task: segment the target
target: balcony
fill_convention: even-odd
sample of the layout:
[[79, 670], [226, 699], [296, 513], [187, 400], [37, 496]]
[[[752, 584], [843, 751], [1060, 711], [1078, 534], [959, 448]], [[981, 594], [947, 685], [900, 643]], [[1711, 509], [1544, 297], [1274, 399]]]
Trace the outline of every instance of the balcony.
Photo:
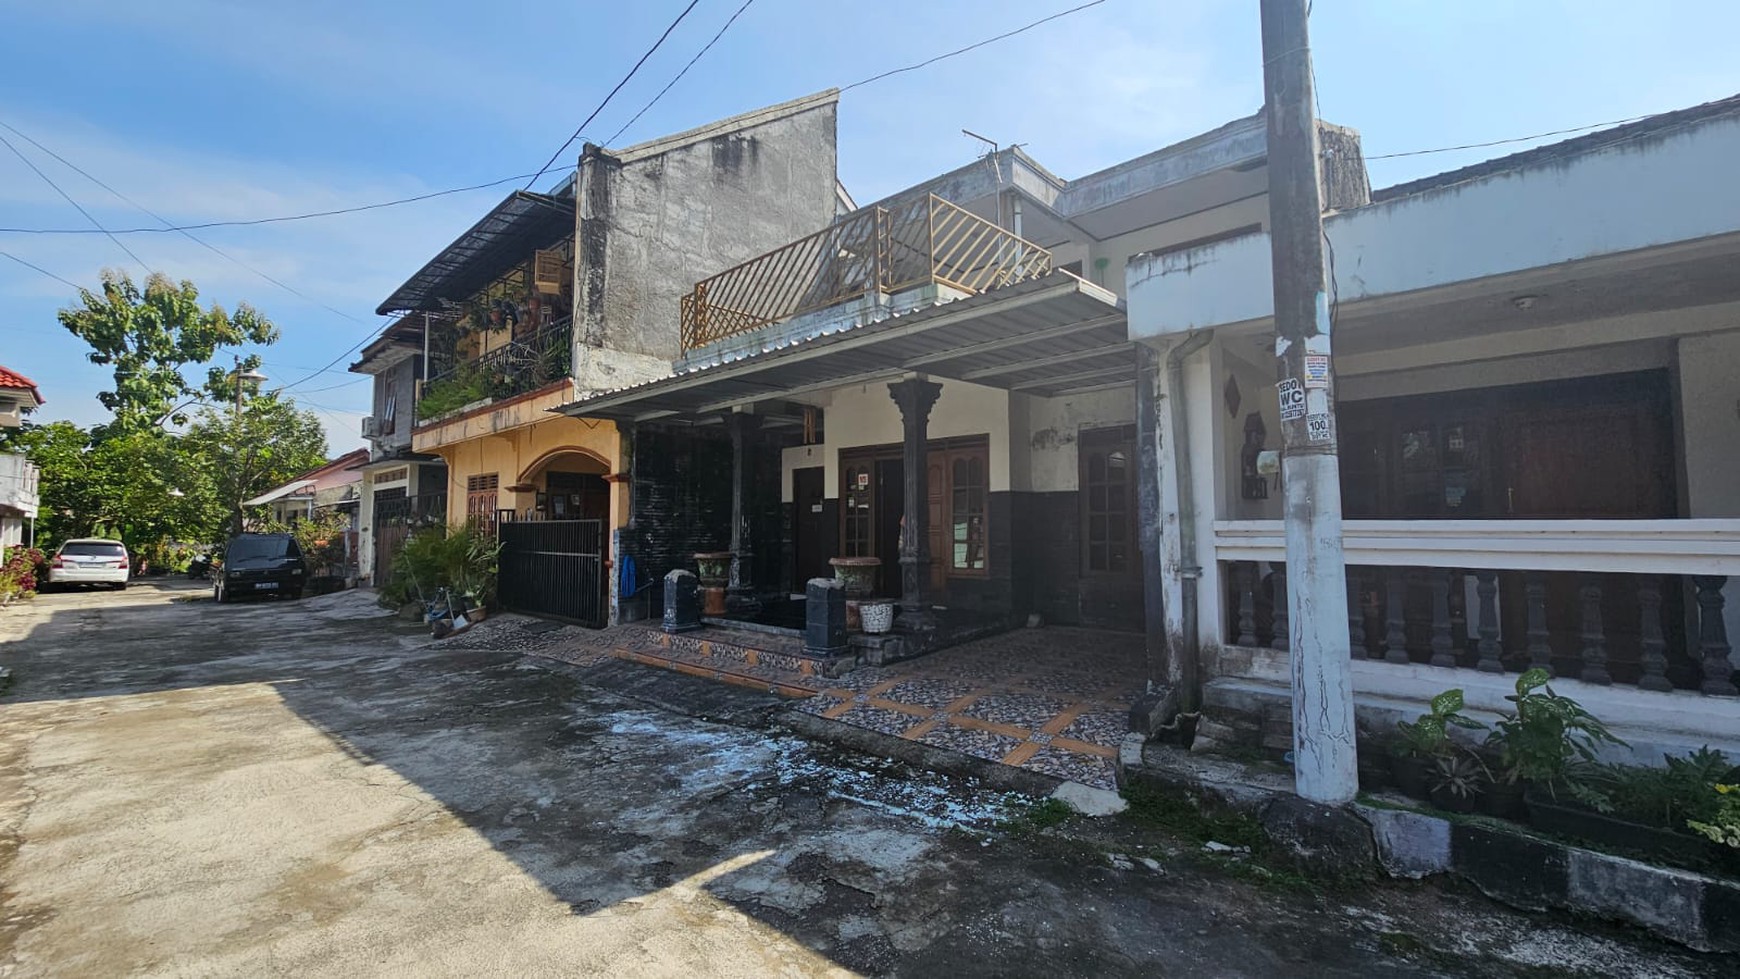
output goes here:
[[419, 421], [427, 421], [473, 405], [502, 400], [533, 391], [570, 376], [572, 354], [572, 321], [565, 317], [526, 333], [507, 337], [477, 356], [454, 364], [424, 383], [416, 412]]
[[681, 344], [685, 353], [797, 316], [867, 296], [887, 296], [925, 286], [944, 286], [967, 296], [1045, 275], [1051, 270], [1051, 253], [933, 194], [904, 203], [860, 211], [823, 230], [695, 284], [693, 291], [681, 298]]
[[0, 507], [18, 511], [26, 516], [34, 518], [37, 514], [39, 503], [39, 486], [40, 472], [23, 454], [0, 454]]

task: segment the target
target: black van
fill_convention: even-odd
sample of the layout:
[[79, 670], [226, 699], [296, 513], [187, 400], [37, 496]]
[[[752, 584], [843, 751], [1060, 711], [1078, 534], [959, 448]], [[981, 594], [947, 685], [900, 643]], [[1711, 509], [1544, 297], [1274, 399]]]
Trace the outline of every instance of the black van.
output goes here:
[[300, 548], [292, 536], [286, 533], [244, 533], [231, 539], [225, 548], [221, 569], [215, 572], [214, 597], [220, 603], [251, 595], [279, 595], [293, 599], [302, 597], [307, 575], [306, 566]]

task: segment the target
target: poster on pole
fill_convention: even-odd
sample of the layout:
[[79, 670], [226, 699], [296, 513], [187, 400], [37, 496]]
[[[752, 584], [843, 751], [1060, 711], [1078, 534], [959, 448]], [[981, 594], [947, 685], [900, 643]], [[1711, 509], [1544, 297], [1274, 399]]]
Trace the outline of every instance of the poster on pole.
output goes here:
[[1295, 420], [1306, 416], [1306, 402], [1304, 385], [1296, 378], [1287, 378], [1277, 383], [1280, 420], [1285, 421]]

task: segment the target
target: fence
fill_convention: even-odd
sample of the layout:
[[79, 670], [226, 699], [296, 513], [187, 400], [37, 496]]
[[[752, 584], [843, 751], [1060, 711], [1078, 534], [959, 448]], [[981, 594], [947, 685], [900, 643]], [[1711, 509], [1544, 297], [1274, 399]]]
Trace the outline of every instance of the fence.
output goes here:
[[604, 521], [595, 520], [509, 520], [497, 525], [501, 548], [498, 564], [498, 599], [505, 608], [526, 613], [551, 616], [598, 629], [606, 624], [606, 584], [604, 576]]
[[933, 194], [890, 207], [860, 211], [822, 230], [700, 282], [681, 301], [681, 342], [686, 351], [785, 319], [874, 292], [889, 293], [936, 282], [973, 294], [1050, 272], [1051, 253]]

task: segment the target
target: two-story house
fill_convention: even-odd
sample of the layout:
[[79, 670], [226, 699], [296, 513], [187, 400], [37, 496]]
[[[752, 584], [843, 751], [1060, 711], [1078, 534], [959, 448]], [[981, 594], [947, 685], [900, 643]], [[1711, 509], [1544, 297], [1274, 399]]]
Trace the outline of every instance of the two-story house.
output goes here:
[[[731, 615], [766, 628], [801, 626], [804, 582], [829, 575], [832, 558], [872, 563], [872, 595], [901, 605], [895, 629], [876, 656], [910, 655], [1030, 620], [1147, 632], [1158, 649], [1163, 618], [1149, 609], [1159, 578], [1143, 562], [1154, 541], [1152, 468], [1155, 360], [1126, 335], [1124, 262], [1133, 254], [1171, 252], [1263, 228], [1267, 220], [1266, 135], [1259, 114], [1082, 178], [1063, 180], [1018, 148], [1006, 149], [852, 212], [751, 261], [686, 286], [679, 315], [683, 351], [670, 377], [583, 399], [562, 409], [575, 416], [613, 419], [633, 436], [632, 491], [621, 541], [645, 581], [693, 563], [695, 552], [732, 551]], [[1368, 188], [1357, 134], [1325, 124], [1331, 199], [1341, 207], [1366, 203]], [[657, 586], [618, 598], [620, 619], [651, 615], [657, 608]], [[1234, 410], [1260, 393], [1225, 393]]]
[[[378, 513], [382, 474], [403, 476], [407, 499], [444, 493], [447, 523], [550, 524], [523, 532], [557, 535], [531, 549], [555, 562], [537, 570], [517, 567], [511, 530], [506, 534], [501, 596], [508, 605], [601, 624], [607, 616], [607, 580], [614, 563], [609, 531], [625, 518], [627, 457], [615, 422], [552, 412], [578, 396], [663, 376], [680, 351], [678, 297], [700, 278], [743, 261], [830, 221], [838, 209], [835, 143], [837, 92], [828, 91], [618, 150], [587, 144], [575, 172], [551, 193], [514, 192], [438, 254], [379, 306], [379, 314], [401, 314], [399, 324], [368, 349], [357, 366], [378, 378], [372, 434], [377, 448], [406, 452], [404, 465], [371, 461], [363, 494]], [[376, 581], [382, 553], [382, 519], [364, 520], [374, 538]]]
[[372, 414], [362, 421], [362, 433], [368, 442], [369, 458], [361, 470], [357, 517], [359, 542], [355, 556], [359, 577], [378, 586], [390, 580], [392, 561], [408, 534], [417, 527], [446, 521], [447, 479], [444, 462], [437, 456], [419, 455], [412, 450], [412, 432], [418, 389], [427, 369], [424, 350], [425, 320], [421, 315], [404, 315], [387, 327], [377, 339], [365, 346], [349, 370], [374, 377]]
[[[32, 542], [34, 538], [34, 522], [38, 514], [40, 472], [22, 453], [0, 453], [0, 549]], [[34, 410], [44, 403], [37, 386], [28, 378], [0, 366], [0, 427], [16, 428], [21, 426], [24, 414]]]

